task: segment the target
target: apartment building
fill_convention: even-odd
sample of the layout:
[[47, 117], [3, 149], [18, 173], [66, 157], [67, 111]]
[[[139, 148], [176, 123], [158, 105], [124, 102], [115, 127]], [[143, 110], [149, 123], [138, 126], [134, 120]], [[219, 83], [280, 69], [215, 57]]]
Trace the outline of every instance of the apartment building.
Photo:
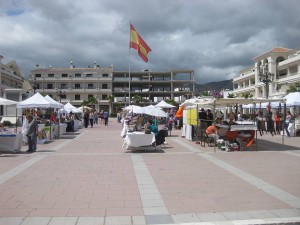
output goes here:
[[[155, 103], [163, 99], [173, 99], [177, 101], [184, 101], [184, 99], [191, 97], [195, 90], [195, 79], [193, 70], [175, 70], [156, 72], [147, 70], [139, 71], [131, 71], [130, 76], [128, 71], [114, 71], [112, 66], [107, 68], [101, 68], [95, 64], [93, 68], [76, 68], [71, 61], [70, 68], [40, 68], [39, 66], [31, 71], [30, 81], [35, 92], [37, 91], [46, 94], [63, 103], [69, 102], [74, 106], [79, 107], [83, 101], [91, 97], [95, 97], [99, 102], [95, 107], [96, 110], [108, 109], [112, 111], [111, 106], [116, 105], [122, 107], [129, 104], [129, 95], [131, 100], [136, 94], [147, 100], [147, 104]], [[111, 95], [115, 97], [111, 105], [107, 97]]]
[[112, 95], [112, 75], [113, 67], [103, 68], [96, 64], [95, 62], [93, 68], [77, 68], [71, 60], [70, 68], [42, 68], [37, 65], [37, 67], [31, 71], [30, 80], [34, 92], [38, 92], [46, 94], [64, 104], [69, 102], [76, 107], [80, 107], [83, 101], [92, 97], [96, 98], [98, 102], [95, 106], [96, 110], [110, 109], [109, 99], [107, 100], [108, 96]]
[[174, 69], [169, 71], [152, 71], [148, 70], [138, 71], [133, 71], [129, 73], [128, 71], [113, 71], [113, 87], [112, 91], [115, 98], [115, 102], [118, 102], [124, 104], [129, 104], [129, 96], [131, 99], [137, 95], [141, 97], [145, 100], [144, 104], [151, 104], [156, 103], [164, 99], [171, 99], [180, 102], [184, 101], [186, 99], [191, 97], [195, 91], [195, 75], [193, 70], [178, 70]]
[[[300, 49], [292, 49], [277, 47], [258, 56], [253, 59], [254, 65], [241, 71], [238, 77], [233, 79], [233, 91], [231, 92], [237, 96], [242, 97], [243, 95], [250, 94], [256, 98], [278, 98], [284, 96], [291, 85], [294, 85], [300, 82]], [[272, 78], [269, 82], [265, 83], [260, 78], [260, 74], [267, 68], [268, 72], [272, 74]]]

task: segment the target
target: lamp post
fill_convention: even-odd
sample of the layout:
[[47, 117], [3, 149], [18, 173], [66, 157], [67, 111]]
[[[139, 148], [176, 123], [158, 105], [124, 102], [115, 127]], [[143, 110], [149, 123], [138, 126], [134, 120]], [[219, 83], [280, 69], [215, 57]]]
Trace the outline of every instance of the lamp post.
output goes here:
[[259, 75], [259, 80], [265, 84], [266, 86], [266, 99], [268, 99], [269, 95], [269, 84], [273, 81], [274, 77], [274, 74], [269, 72], [268, 63], [264, 63], [262, 66], [261, 68], [260, 66], [258, 77]]
[[297, 93], [298, 92], [300, 92], [300, 86], [299, 82], [296, 86]]
[[61, 104], [61, 99], [62, 95], [66, 94], [64, 93], [66, 92], [62, 91], [61, 87], [59, 90], [57, 88], [56, 93], [58, 95], [60, 99], [59, 101]]
[[34, 78], [33, 85], [32, 87], [35, 94], [36, 90], [37, 88], [38, 90], [38, 85], [36, 81], [36, 78]]

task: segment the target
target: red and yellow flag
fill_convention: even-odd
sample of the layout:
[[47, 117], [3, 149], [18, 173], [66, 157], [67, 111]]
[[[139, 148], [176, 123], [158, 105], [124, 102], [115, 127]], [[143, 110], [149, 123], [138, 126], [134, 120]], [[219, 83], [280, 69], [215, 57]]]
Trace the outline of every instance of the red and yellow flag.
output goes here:
[[140, 57], [146, 62], [148, 61], [148, 56], [147, 58], [148, 53], [152, 50], [150, 48], [142, 38], [131, 24], [130, 25], [130, 48], [133, 48], [137, 50]]

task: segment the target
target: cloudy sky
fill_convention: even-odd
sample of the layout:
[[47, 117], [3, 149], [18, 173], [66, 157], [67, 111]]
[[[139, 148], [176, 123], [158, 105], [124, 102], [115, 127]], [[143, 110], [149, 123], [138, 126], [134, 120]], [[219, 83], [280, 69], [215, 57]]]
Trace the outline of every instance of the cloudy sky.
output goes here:
[[295, 0], [152, 0], [0, 0], [0, 55], [4, 56], [3, 62], [7, 63], [14, 58], [26, 78], [37, 64], [46, 67], [68, 67], [71, 59], [77, 67], [87, 67], [93, 65], [95, 60], [101, 67], [114, 66], [114, 70], [128, 70], [129, 63], [129, 27], [130, 21], [152, 50], [148, 56], [148, 63], [143, 62], [134, 49], [130, 50], [131, 58], [131, 70], [137, 70], [148, 69], [154, 71], [164, 71], [172, 69], [194, 69], [196, 76], [196, 82], [201, 84], [209, 82], [230, 79], [238, 75], [240, 70], [253, 65], [252, 58], [272, 49], [277, 46], [291, 48], [300, 48], [300, 2]]

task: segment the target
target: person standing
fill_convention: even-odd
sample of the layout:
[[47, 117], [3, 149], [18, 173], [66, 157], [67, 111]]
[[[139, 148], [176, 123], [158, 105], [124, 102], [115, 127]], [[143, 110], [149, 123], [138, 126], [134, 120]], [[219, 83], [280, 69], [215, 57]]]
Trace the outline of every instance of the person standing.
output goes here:
[[94, 120], [94, 115], [93, 111], [90, 111], [89, 117], [89, 121], [90, 121], [91, 128], [93, 128]]
[[88, 127], [89, 119], [89, 113], [87, 110], [84, 114], [84, 123], [86, 129]]
[[108, 126], [108, 120], [109, 114], [107, 110], [106, 109], [103, 113], [104, 121], [105, 126]]
[[290, 121], [292, 117], [291, 112], [289, 111], [287, 111], [287, 114], [285, 119], [284, 128], [286, 132], [288, 137], [290, 137], [291, 136], [288, 128], [289, 126]]
[[26, 136], [27, 136], [28, 140], [28, 144], [29, 150], [28, 148], [27, 152], [36, 152], [37, 146], [37, 142], [38, 126], [37, 122], [34, 120], [32, 115], [30, 113], [27, 117], [28, 123], [28, 127]]

